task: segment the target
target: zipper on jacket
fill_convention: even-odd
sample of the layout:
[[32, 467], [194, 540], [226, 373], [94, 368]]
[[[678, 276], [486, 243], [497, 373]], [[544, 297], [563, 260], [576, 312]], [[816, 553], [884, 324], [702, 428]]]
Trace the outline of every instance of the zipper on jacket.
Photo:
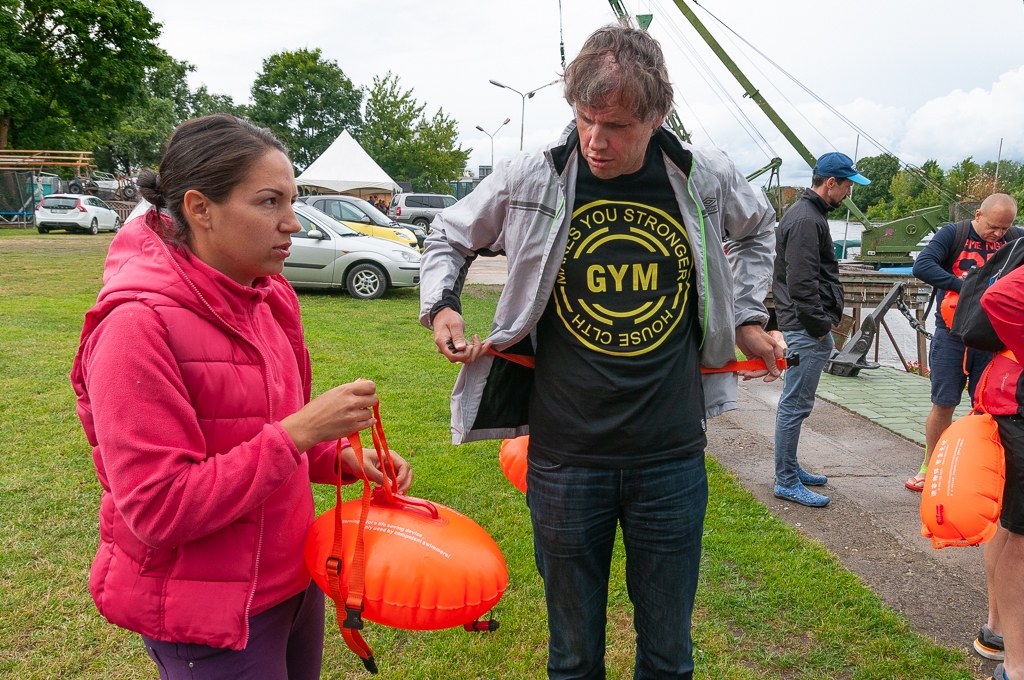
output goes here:
[[702, 337], [700, 348], [701, 350], [706, 342], [707, 328], [709, 321], [709, 310], [711, 301], [709, 293], [708, 280], [709, 274], [708, 269], [706, 240], [705, 229], [702, 207], [693, 196], [690, 177], [687, 174], [687, 191], [697, 210], [701, 240], [701, 245], [703, 265], [704, 291], [705, 306], [704, 315], [704, 320], [702, 326]]
[[244, 613], [244, 619], [243, 650], [247, 645], [250, 633], [249, 616], [251, 605], [255, 595], [258, 578], [259, 566], [262, 545], [264, 518], [264, 505], [261, 503], [259, 513], [257, 550], [256, 550], [253, 580], [249, 596]]

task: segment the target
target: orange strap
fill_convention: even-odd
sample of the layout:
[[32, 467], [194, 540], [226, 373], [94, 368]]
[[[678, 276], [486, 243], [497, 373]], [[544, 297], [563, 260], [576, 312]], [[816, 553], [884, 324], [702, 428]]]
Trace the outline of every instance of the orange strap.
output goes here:
[[526, 355], [511, 354], [500, 352], [492, 348], [487, 351], [493, 355], [528, 368], [535, 368], [535, 357]]
[[[735, 372], [746, 370], [766, 370], [766, 365], [763, 359], [757, 358], [744, 361], [732, 361], [719, 368], [710, 368], [702, 366], [700, 370], [702, 374]], [[526, 355], [511, 354], [500, 352], [492, 348], [488, 350], [490, 354], [529, 368], [535, 368], [535, 357]], [[777, 366], [781, 370], [785, 370], [788, 366], [785, 358], [776, 359]]]
[[[357, 527], [356, 541], [349, 578], [348, 598], [344, 598], [342, 593], [343, 561], [341, 478], [340, 468], [341, 440], [337, 441], [337, 453], [339, 461], [339, 474], [336, 489], [335, 524], [334, 538], [331, 553], [326, 562], [326, 569], [331, 597], [334, 602], [339, 629], [346, 644], [362, 661], [366, 670], [375, 675], [378, 671], [372, 651], [359, 632], [363, 627], [361, 615], [364, 608], [365, 584], [365, 529], [372, 498], [371, 486], [365, 472], [362, 443], [357, 431], [348, 437], [349, 443], [355, 452], [363, 482], [360, 517]], [[388, 446], [380, 416], [379, 403], [373, 406], [373, 413], [376, 421], [371, 431], [374, 444], [383, 478], [382, 486], [387, 503], [393, 501], [398, 491], [397, 473]], [[434, 517], [437, 511], [431, 507]]]
[[364, 532], [370, 504], [371, 488], [363, 466], [363, 451], [358, 432], [354, 433], [347, 438], [356, 455], [363, 481], [362, 507], [357, 533], [356, 547], [349, 582], [349, 598], [343, 598], [341, 583], [343, 576], [343, 527], [340, 460], [341, 456], [341, 439], [337, 443], [337, 452], [339, 463], [339, 474], [336, 487], [335, 526], [332, 550], [326, 561], [326, 570], [331, 598], [335, 605], [337, 622], [343, 638], [350, 650], [359, 657], [368, 671], [374, 675], [378, 672], [373, 653], [358, 631], [364, 626], [361, 617], [365, 587], [365, 555]]
[[[731, 361], [720, 367], [716, 368], [712, 368], [701, 366], [700, 370], [702, 374], [721, 373], [728, 373], [742, 371], [746, 371], [767, 370], [765, 361], [760, 358], [756, 358], [742, 361]], [[786, 358], [777, 358], [776, 363], [778, 370], [784, 370], [788, 367], [788, 363]]]

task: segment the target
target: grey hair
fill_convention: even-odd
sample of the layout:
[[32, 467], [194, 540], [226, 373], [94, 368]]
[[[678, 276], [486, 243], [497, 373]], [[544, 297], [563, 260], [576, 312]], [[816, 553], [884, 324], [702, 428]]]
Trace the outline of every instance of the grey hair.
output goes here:
[[571, 106], [602, 108], [615, 102], [608, 100], [617, 91], [619, 104], [626, 108], [638, 119], [648, 122], [667, 116], [672, 106], [673, 92], [660, 44], [645, 31], [613, 24], [600, 28], [588, 37], [576, 58], [567, 66], [563, 74], [565, 85], [565, 98]]

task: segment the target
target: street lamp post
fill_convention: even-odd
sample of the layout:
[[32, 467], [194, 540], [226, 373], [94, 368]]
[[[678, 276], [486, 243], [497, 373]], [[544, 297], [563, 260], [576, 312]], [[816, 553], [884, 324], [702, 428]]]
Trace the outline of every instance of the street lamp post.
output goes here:
[[525, 107], [525, 100], [532, 97], [540, 90], [558, 83], [558, 79], [534, 89], [524, 94], [513, 88], [497, 81], [492, 79], [490, 83], [500, 88], [508, 89], [520, 95], [522, 99], [521, 126], [521, 136], [520, 151], [523, 147]]
[[510, 122], [510, 118], [506, 118], [502, 124], [493, 132], [495, 133], [489, 133], [480, 126], [475, 126], [478, 130], [489, 136], [491, 143], [491, 167], [493, 172], [494, 159], [493, 138], [501, 128], [505, 125]]

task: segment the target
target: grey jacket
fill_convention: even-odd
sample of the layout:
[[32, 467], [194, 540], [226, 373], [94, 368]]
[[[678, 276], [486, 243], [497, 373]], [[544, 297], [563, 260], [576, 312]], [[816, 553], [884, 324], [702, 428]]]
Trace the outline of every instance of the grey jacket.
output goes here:
[[[472, 193], [435, 217], [421, 261], [421, 323], [430, 328], [430, 310], [443, 296], [460, 295], [468, 268], [477, 255], [505, 253], [508, 261], [508, 278], [497, 305], [489, 339], [499, 351], [534, 354], [536, 326], [550, 298], [566, 245], [575, 191], [579, 134], [571, 123], [556, 144], [540, 153], [520, 155], [499, 165]], [[769, 317], [763, 303], [773, 274], [775, 213], [762, 191], [750, 185], [720, 149], [697, 149], [683, 143], [664, 127], [655, 136], [664, 155], [665, 162], [695, 257], [702, 365], [716, 368], [735, 358], [735, 327], [753, 319], [764, 325]], [[527, 416], [532, 370], [487, 354], [476, 362], [462, 367], [451, 398], [453, 444], [491, 438], [510, 438], [528, 433]], [[708, 418], [736, 407], [736, 376], [727, 373], [704, 375], [703, 384]]]

